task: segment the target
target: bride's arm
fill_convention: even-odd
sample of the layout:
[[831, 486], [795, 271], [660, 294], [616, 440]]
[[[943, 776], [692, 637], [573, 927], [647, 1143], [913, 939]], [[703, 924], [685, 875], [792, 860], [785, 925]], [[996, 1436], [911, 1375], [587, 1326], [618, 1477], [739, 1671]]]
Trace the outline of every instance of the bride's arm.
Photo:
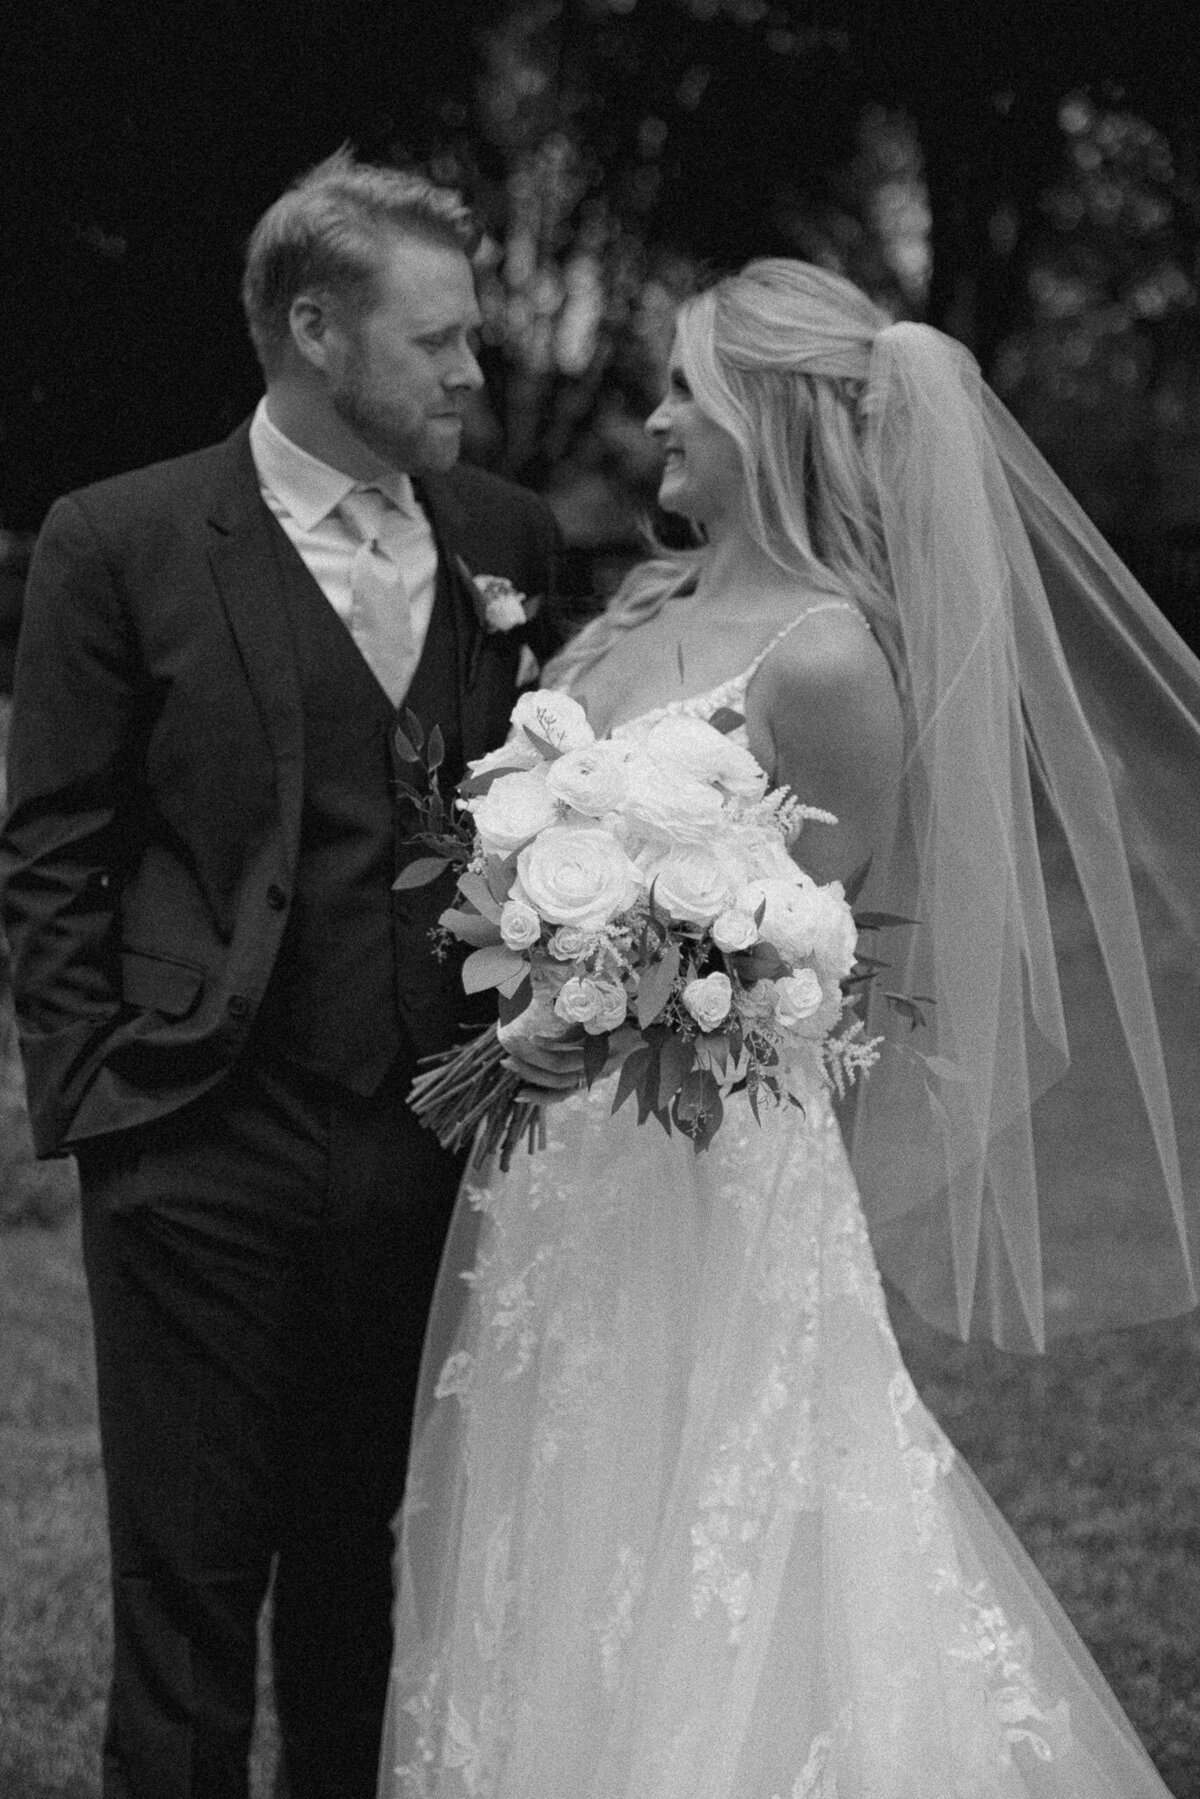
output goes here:
[[860, 620], [847, 612], [827, 610], [802, 623], [783, 640], [758, 672], [747, 693], [746, 714], [750, 746], [777, 785], [788, 785], [800, 800], [835, 813], [838, 825], [807, 824], [796, 847], [796, 859], [816, 880], [847, 879], [887, 842], [893, 828], [903, 749], [903, 727], [899, 703], [886, 658]]

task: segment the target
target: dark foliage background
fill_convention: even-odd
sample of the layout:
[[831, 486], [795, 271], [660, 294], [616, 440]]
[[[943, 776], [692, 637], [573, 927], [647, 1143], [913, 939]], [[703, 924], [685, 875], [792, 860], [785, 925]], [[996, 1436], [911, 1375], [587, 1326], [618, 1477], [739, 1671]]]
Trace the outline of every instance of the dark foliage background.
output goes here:
[[55, 494], [101, 475], [210, 441], [250, 410], [259, 388], [236, 300], [242, 244], [256, 217], [294, 174], [349, 138], [366, 157], [419, 162], [466, 187], [489, 224], [492, 257], [481, 272], [487, 312], [488, 403], [476, 419], [470, 452], [549, 492], [582, 559], [581, 581], [604, 580], [603, 552], [627, 547], [652, 474], [640, 436], [675, 298], [697, 274], [770, 250], [810, 256], [849, 272], [900, 314], [923, 317], [962, 338], [1178, 622], [1191, 631], [1200, 538], [1200, 338], [1197, 327], [1197, 12], [1152, 0], [1136, 7], [1100, 0], [728, 0], [23, 0], [10, 16], [0, 95], [6, 184], [7, 354], [0, 358], [0, 528], [10, 533], [6, 613], [14, 615], [22, 547]]

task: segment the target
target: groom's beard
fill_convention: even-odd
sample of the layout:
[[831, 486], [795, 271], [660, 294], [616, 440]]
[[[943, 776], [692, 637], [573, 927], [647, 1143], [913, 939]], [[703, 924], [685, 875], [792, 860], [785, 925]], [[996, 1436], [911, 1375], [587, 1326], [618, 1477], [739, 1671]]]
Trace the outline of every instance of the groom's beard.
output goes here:
[[420, 404], [406, 394], [388, 394], [386, 383], [377, 376], [360, 348], [356, 344], [336, 382], [329, 387], [329, 399], [336, 414], [373, 453], [392, 468], [414, 474], [445, 471], [457, 461], [462, 432], [446, 421], [444, 410], [431, 420]]

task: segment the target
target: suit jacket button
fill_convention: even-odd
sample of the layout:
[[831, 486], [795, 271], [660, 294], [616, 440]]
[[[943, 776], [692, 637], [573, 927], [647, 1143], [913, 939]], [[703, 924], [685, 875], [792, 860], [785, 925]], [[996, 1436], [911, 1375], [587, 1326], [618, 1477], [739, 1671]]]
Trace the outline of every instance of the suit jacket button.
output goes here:
[[266, 901], [269, 908], [276, 911], [283, 910], [287, 904], [287, 896], [283, 888], [276, 883], [272, 883], [268, 888], [266, 894]]
[[250, 1012], [250, 1000], [243, 994], [233, 994], [229, 1000], [228, 1005], [228, 1012], [233, 1019], [238, 1020], [246, 1018]]

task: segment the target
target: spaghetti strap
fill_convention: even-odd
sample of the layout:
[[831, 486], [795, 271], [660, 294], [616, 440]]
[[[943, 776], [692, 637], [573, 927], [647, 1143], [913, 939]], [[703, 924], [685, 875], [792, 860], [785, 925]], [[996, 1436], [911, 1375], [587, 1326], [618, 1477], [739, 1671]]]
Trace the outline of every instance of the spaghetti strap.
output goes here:
[[870, 628], [860, 609], [850, 601], [836, 598], [820, 602], [806, 608], [779, 630], [759, 653], [739, 678], [746, 687], [776, 647], [801, 624], [816, 614], [836, 610], [851, 612], [866, 631]]

